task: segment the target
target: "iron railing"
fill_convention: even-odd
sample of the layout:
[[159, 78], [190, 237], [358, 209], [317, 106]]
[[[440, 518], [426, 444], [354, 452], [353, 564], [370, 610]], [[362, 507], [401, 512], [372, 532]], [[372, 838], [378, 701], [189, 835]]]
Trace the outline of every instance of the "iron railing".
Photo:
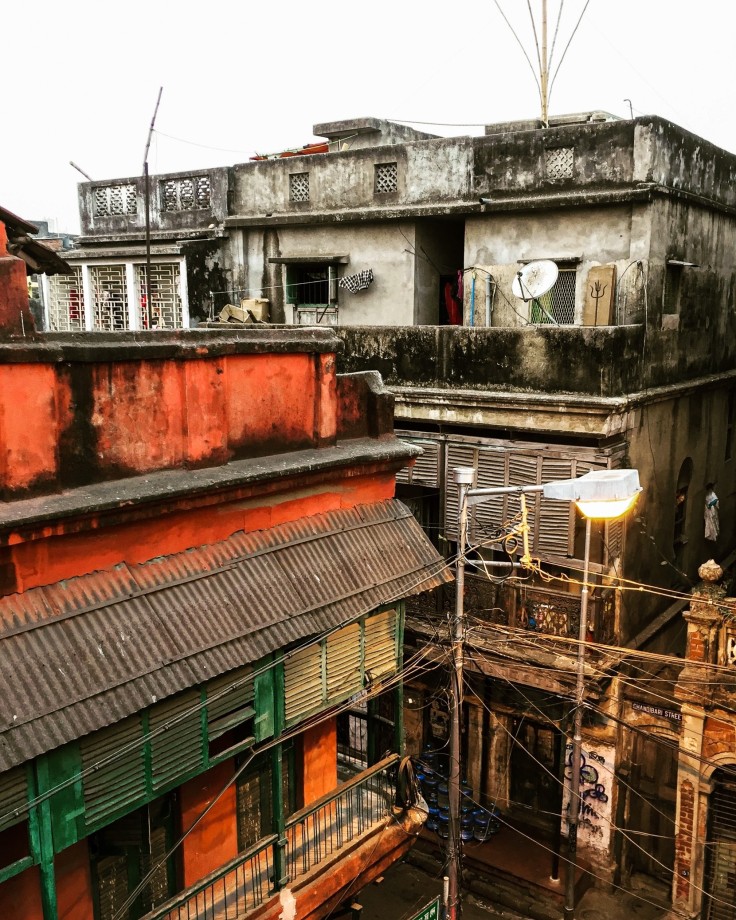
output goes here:
[[[395, 778], [399, 755], [391, 755], [343, 784], [337, 789], [286, 820], [284, 839], [275, 834], [265, 838], [193, 886], [145, 915], [144, 920], [235, 920], [264, 903], [287, 881], [292, 882], [340, 850], [384, 818], [395, 799]], [[277, 862], [280, 850], [284, 850], [286, 878], [279, 880]]]

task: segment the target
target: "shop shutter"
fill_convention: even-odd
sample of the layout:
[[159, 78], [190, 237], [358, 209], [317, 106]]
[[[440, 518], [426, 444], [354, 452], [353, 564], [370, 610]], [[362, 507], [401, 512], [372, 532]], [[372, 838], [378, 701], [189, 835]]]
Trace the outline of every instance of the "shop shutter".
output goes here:
[[[197, 690], [180, 694], [151, 708], [149, 718], [149, 730], [151, 734], [152, 781], [154, 791], [159, 791], [168, 786], [174, 785], [192, 772], [203, 768], [203, 759], [200, 700], [201, 693]], [[176, 718], [188, 710], [192, 710], [182, 718]]]
[[458, 442], [448, 441], [446, 452], [445, 477], [445, 490], [444, 535], [449, 540], [457, 540], [457, 526], [458, 512], [457, 489], [453, 472], [456, 467], [470, 467], [477, 468], [477, 451], [474, 446]]
[[325, 696], [323, 688], [322, 644], [315, 644], [294, 652], [284, 661], [285, 711], [285, 718], [288, 725], [321, 708]]
[[356, 623], [343, 628], [328, 636], [326, 643], [326, 667], [327, 701], [331, 703], [348, 697], [362, 689], [360, 625]]
[[[570, 502], [544, 498], [540, 496], [539, 527], [536, 536], [535, 549], [538, 553], [566, 557], [572, 555], [574, 548], [574, 505]], [[542, 461], [541, 483], [574, 478], [573, 460], [544, 457]]]
[[[82, 739], [80, 746], [83, 776], [83, 787], [86, 827], [89, 832], [108, 823], [116, 816], [142, 804], [146, 796], [144, 745], [142, 741], [142, 727], [140, 715], [123, 720], [110, 728], [98, 731]], [[125, 748], [126, 752], [110, 760], [108, 758]]]
[[[23, 821], [27, 818], [26, 804], [27, 800], [27, 782], [25, 766], [20, 766], [0, 775], [0, 831]], [[19, 814], [12, 814], [17, 810]]]
[[[253, 719], [255, 715], [254, 700], [254, 686], [253, 679], [245, 680], [251, 672], [251, 668], [245, 667], [228, 673], [219, 678], [208, 682], [205, 689], [207, 702], [207, 728], [208, 740], [212, 742], [231, 729]], [[235, 689], [227, 690], [235, 683], [240, 683]], [[252, 737], [252, 729], [246, 733]]]
[[397, 668], [397, 628], [398, 618], [395, 610], [388, 610], [370, 617], [366, 619], [364, 624], [365, 672], [366, 680], [374, 680], [395, 672]]

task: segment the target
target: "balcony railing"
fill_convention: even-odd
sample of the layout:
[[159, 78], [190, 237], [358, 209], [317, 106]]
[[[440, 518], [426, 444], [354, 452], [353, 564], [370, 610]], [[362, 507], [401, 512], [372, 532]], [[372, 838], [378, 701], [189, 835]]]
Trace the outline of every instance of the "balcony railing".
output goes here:
[[[395, 797], [395, 774], [399, 756], [393, 754], [343, 784], [338, 789], [290, 817], [286, 822], [284, 839], [274, 835], [265, 838], [201, 881], [146, 915], [142, 920], [236, 920], [264, 903], [287, 881], [292, 882], [338, 852], [383, 819], [390, 809]], [[284, 850], [286, 877], [280, 884], [277, 878], [280, 850]]]

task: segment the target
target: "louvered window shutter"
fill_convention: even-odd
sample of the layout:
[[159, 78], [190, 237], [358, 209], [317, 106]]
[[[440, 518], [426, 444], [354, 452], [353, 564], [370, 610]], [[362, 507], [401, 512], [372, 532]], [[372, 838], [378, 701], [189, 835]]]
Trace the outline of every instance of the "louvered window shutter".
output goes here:
[[360, 625], [356, 623], [343, 628], [328, 636], [326, 643], [326, 665], [327, 701], [330, 703], [347, 698], [362, 689], [361, 660]]
[[[490, 497], [473, 508], [471, 513], [475, 523], [474, 536], [475, 542], [482, 543], [502, 527], [504, 523], [504, 495]], [[483, 449], [479, 449], [477, 457], [477, 484], [478, 488], [503, 487], [507, 482], [507, 457], [504, 452]]]
[[437, 488], [439, 481], [439, 470], [440, 444], [437, 440], [402, 437], [399, 439], [413, 446], [420, 447], [423, 452], [415, 461], [413, 467], [401, 470], [397, 476], [397, 482]]
[[[27, 818], [27, 812], [25, 807], [27, 802], [27, 780], [25, 766], [20, 766], [0, 775], [0, 830], [4, 829], [21, 822]], [[12, 814], [17, 810], [18, 814]]]
[[[142, 804], [146, 797], [144, 746], [142, 742], [142, 727], [140, 715], [124, 720], [109, 728], [94, 733], [82, 739], [80, 746], [82, 765], [86, 829], [91, 831], [108, 824], [114, 817]], [[127, 751], [111, 759], [107, 759], [123, 749]]]
[[[514, 486], [533, 485], [539, 483], [540, 469], [540, 460], [539, 456], [511, 453], [508, 459], [508, 485]], [[530, 549], [534, 552], [537, 533], [537, 514], [538, 494], [532, 493], [526, 496], [527, 514], [529, 533]], [[506, 512], [507, 522], [521, 515], [521, 500], [519, 495], [509, 495], [507, 499]]]
[[[572, 555], [574, 548], [574, 520], [575, 510], [572, 502], [544, 498], [540, 496], [540, 521], [535, 548], [538, 553], [566, 557]], [[570, 459], [560, 459], [544, 457], [542, 461], [541, 483], [574, 478], [573, 463]]]
[[[186, 775], [203, 767], [203, 758], [200, 702], [201, 698], [199, 690], [180, 694], [151, 708], [149, 718], [149, 730], [151, 734], [152, 780], [154, 792], [174, 784]], [[186, 717], [180, 715], [190, 709]]]
[[325, 695], [321, 644], [316, 644], [294, 652], [284, 662], [285, 708], [285, 720], [290, 724], [321, 708]]
[[445, 482], [445, 537], [449, 540], [457, 540], [457, 527], [458, 511], [457, 488], [453, 472], [456, 467], [477, 467], [477, 450], [473, 446], [458, 442], [448, 442], [446, 453]]
[[[208, 682], [206, 686], [207, 712], [207, 725], [208, 741], [213, 742], [231, 729], [253, 719], [255, 715], [254, 700], [254, 687], [253, 680], [244, 680], [252, 670], [248, 668], [241, 668]], [[235, 689], [227, 690], [235, 683], [240, 684]], [[252, 727], [246, 734], [253, 736]]]
[[364, 624], [365, 664], [366, 680], [374, 680], [395, 672], [397, 668], [397, 614], [395, 610], [388, 610], [366, 619]]

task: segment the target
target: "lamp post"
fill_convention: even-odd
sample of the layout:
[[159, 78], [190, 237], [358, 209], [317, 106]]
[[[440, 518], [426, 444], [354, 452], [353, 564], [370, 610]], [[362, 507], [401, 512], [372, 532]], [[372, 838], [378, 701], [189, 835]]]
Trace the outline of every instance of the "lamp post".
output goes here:
[[[486, 501], [495, 496], [507, 494], [542, 493], [545, 498], [574, 502], [586, 519], [584, 564], [576, 676], [575, 711], [570, 782], [569, 787], [570, 817], [568, 824], [569, 858], [567, 868], [564, 909], [566, 918], [574, 918], [577, 839], [577, 814], [579, 810], [579, 782], [582, 742], [582, 712], [584, 697], [584, 669], [587, 622], [591, 519], [611, 520], [622, 516], [632, 506], [641, 490], [637, 471], [632, 469], [592, 471], [576, 479], [553, 481], [543, 485], [473, 488], [474, 468], [462, 467], [454, 470], [458, 494], [458, 555], [456, 565], [456, 600], [452, 636], [452, 652], [454, 671], [454, 684], [450, 717], [450, 767], [448, 779], [449, 831], [447, 852], [449, 885], [447, 909], [447, 920], [457, 920], [459, 903], [461, 742], [465, 624], [464, 607], [464, 583], [468, 512], [469, 507]], [[523, 564], [531, 564], [525, 530]]]

